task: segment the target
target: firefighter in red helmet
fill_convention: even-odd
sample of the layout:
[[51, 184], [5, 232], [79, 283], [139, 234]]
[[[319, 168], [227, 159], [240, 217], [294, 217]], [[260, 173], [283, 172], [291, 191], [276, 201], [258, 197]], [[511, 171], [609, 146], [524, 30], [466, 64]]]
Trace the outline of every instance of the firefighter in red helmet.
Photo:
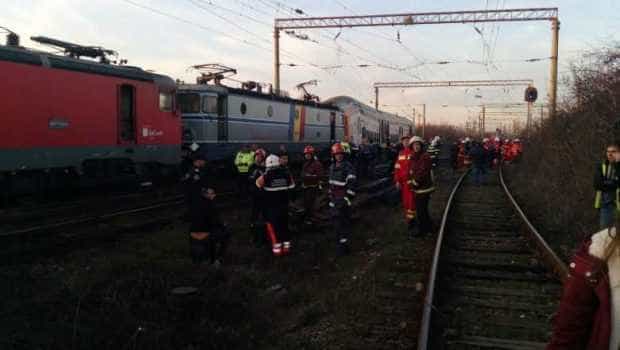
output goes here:
[[356, 175], [354, 168], [350, 162], [345, 159], [345, 150], [339, 142], [331, 146], [331, 150], [334, 160], [329, 169], [329, 207], [333, 225], [334, 232], [338, 239], [337, 246], [337, 251], [338, 255], [346, 255], [350, 252], [349, 244], [351, 225], [351, 209], [352, 201], [355, 196]]
[[320, 187], [320, 181], [324, 171], [321, 163], [315, 156], [315, 148], [311, 145], [307, 145], [304, 149], [304, 161], [301, 174], [303, 192], [304, 214], [304, 219], [307, 224], [311, 224], [311, 218], [315, 211], [316, 199], [319, 193]]
[[414, 193], [410, 186], [408, 186], [410, 162], [411, 156], [411, 146], [409, 142], [411, 136], [401, 136], [402, 149], [399, 153], [394, 166], [394, 174], [393, 178], [396, 188], [400, 190], [402, 205], [407, 223], [408, 223], [408, 230], [411, 231], [415, 222], [415, 210]]

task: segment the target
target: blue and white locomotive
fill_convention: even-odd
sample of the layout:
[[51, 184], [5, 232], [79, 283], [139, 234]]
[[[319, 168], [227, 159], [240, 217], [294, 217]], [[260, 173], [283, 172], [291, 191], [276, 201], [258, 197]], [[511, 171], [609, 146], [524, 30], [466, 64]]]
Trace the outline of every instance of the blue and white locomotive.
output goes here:
[[363, 138], [382, 143], [397, 142], [400, 135], [413, 133], [413, 123], [409, 120], [390, 113], [380, 112], [350, 97], [339, 96], [322, 103], [301, 100], [253, 90], [234, 88], [216, 84], [192, 84], [178, 86], [177, 102], [182, 114], [183, 132], [183, 142], [186, 147], [193, 144], [200, 146], [200, 152], [205, 152], [211, 161], [230, 160], [243, 144], [255, 144], [270, 151], [278, 151], [283, 144], [288, 152], [301, 153], [304, 146], [310, 144], [319, 150], [326, 150], [333, 142], [347, 140], [353, 143], [360, 143]]

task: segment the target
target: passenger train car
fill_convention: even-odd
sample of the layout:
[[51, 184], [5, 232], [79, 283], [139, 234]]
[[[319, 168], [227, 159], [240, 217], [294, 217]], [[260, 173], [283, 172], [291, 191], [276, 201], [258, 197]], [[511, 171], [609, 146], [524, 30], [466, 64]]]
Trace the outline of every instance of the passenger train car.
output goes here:
[[341, 96], [330, 99], [323, 103], [298, 100], [275, 95], [217, 85], [194, 84], [179, 86], [177, 98], [183, 121], [183, 141], [186, 146], [193, 144], [200, 146], [200, 152], [204, 152], [211, 161], [231, 159], [243, 144], [255, 144], [272, 152], [278, 152], [283, 145], [288, 151], [300, 153], [305, 145], [311, 144], [320, 150], [326, 150], [333, 142], [346, 140], [357, 145], [365, 138], [376, 143], [398, 142], [400, 136], [413, 133], [413, 124], [409, 120], [390, 113], [380, 112], [350, 97]]
[[349, 126], [350, 141], [354, 143], [360, 143], [364, 138], [373, 143], [385, 144], [392, 143], [398, 143], [401, 136], [409, 135], [413, 135], [414, 131], [414, 125], [412, 121], [406, 118], [391, 113], [381, 112], [350, 97], [346, 96], [339, 96], [328, 99], [326, 103], [336, 106], [346, 115]]
[[[0, 46], [0, 75], [2, 79], [0, 86], [0, 115], [3, 125], [0, 129], [0, 190], [5, 193], [33, 192], [73, 186], [96, 186], [133, 179], [135, 183], [175, 169], [179, 163], [181, 135], [180, 116], [175, 109], [175, 82], [169, 77], [148, 72], [138, 68], [59, 55], [23, 48], [13, 41], [13, 45]], [[99, 50], [58, 41], [53, 41], [69, 50]]]

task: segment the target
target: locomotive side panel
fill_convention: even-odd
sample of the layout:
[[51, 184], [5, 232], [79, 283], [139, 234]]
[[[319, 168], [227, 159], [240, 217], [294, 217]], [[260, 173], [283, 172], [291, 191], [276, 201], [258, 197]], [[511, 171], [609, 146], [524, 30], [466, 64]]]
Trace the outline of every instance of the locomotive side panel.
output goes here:
[[305, 106], [304, 142], [313, 143], [318, 143], [329, 142], [330, 138], [330, 116], [332, 111], [328, 109]]
[[[179, 157], [180, 131], [179, 120], [174, 110], [174, 104], [169, 103], [166, 111], [160, 111], [159, 87], [152, 82], [132, 80], [13, 62], [0, 61], [0, 68], [5, 78], [0, 86], [3, 102], [0, 106], [0, 113], [3, 117], [6, 127], [0, 129], [0, 146], [3, 150], [0, 165], [0, 170], [39, 169], [59, 167], [79, 167], [84, 159], [129, 158], [139, 162], [158, 162], [170, 164], [178, 162]], [[132, 120], [125, 120], [125, 134], [121, 135], [120, 125], [121, 102], [123, 91], [125, 99], [124, 109]], [[172, 99], [172, 93], [168, 88], [167, 92]]]
[[228, 97], [229, 115], [228, 113], [229, 133], [229, 142], [242, 142], [246, 143], [251, 142], [265, 143], [280, 142], [289, 142], [289, 136], [292, 126], [290, 122], [291, 104], [289, 103], [267, 99], [262, 99], [249, 96], [230, 94]]

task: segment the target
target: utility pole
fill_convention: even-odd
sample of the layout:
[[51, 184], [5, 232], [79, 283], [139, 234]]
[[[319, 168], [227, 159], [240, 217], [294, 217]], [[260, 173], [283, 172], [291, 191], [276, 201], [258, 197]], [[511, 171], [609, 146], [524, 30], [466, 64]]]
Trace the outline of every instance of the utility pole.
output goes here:
[[484, 104], [482, 107], [482, 118], [481, 123], [482, 121], [481, 133], [481, 137], [484, 138], [485, 129], [486, 107]]
[[375, 108], [378, 112], [379, 110], [379, 88], [377, 87], [375, 87]]
[[425, 134], [426, 120], [426, 104], [422, 104], [423, 108], [423, 121], [422, 134], [422, 138], [425, 138]]
[[559, 39], [559, 35], [560, 23], [557, 17], [551, 19], [552, 33], [551, 58], [550, 73], [549, 105], [549, 113], [551, 117], [554, 117], [556, 112], [557, 96], [558, 54]]
[[526, 129], [527, 136], [528, 138], [531, 136], [532, 120], [532, 102], [528, 102], [527, 105], [527, 110]]
[[275, 25], [274, 27], [274, 82], [274, 86], [275, 92], [278, 96], [280, 93], [280, 77], [279, 44], [280, 30]]

